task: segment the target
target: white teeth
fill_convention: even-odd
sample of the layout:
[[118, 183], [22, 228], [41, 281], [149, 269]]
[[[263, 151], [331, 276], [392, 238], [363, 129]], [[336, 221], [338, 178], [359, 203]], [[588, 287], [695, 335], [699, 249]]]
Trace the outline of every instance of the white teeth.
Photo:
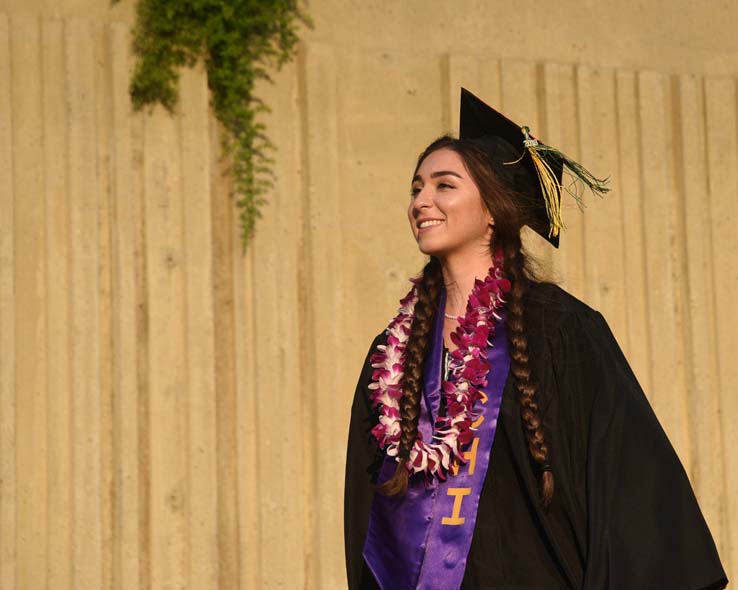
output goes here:
[[418, 227], [421, 228], [427, 227], [433, 225], [438, 225], [444, 222], [441, 220], [427, 220], [429, 221], [424, 221], [420, 223]]

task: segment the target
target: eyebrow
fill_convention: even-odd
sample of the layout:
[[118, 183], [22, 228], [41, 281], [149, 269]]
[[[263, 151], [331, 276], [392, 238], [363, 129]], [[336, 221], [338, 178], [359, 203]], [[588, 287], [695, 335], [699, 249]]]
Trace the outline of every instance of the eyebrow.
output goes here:
[[[430, 178], [437, 178], [437, 177], [450, 175], [463, 179], [462, 176], [455, 172], [446, 170], [447, 171], [437, 171], [430, 174]], [[413, 177], [412, 182], [422, 180], [421, 175], [417, 174]]]

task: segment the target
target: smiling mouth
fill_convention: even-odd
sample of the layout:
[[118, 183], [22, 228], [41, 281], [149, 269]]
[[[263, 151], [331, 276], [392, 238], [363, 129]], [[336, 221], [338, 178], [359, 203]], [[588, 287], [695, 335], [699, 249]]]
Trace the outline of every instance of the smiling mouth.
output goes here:
[[418, 229], [422, 229], [442, 224], [445, 221], [439, 220], [428, 220], [422, 222], [418, 225]]

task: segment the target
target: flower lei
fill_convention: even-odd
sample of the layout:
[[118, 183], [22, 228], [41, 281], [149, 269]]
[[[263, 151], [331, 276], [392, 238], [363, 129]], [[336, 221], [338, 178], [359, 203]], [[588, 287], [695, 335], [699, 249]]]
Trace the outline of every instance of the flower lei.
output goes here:
[[[424, 441], [419, 430], [405, 465], [411, 473], [424, 472], [429, 479], [435, 475], [444, 482], [454, 459], [461, 464], [467, 463], [463, 452], [472, 440], [476, 429], [473, 425], [481, 413], [473, 411], [474, 403], [481, 398], [480, 389], [487, 385], [486, 377], [492, 365], [487, 361], [486, 349], [494, 333], [495, 320], [501, 319], [496, 310], [506, 301], [501, 295], [510, 291], [510, 282], [502, 276], [501, 261], [498, 257], [484, 281], [476, 279], [464, 316], [450, 338], [458, 348], [450, 353], [450, 378], [443, 383], [443, 393], [446, 403], [446, 416], [437, 418], [433, 443]], [[398, 315], [391, 321], [387, 329], [387, 345], [379, 345], [370, 360], [374, 369], [370, 386], [372, 408], [381, 406], [378, 423], [371, 430], [380, 448], [386, 449], [387, 455], [397, 457], [401, 435], [400, 402], [403, 395], [402, 382], [406, 348], [414, 315], [414, 308], [418, 298], [418, 280], [411, 280], [413, 287], [401, 301]]]

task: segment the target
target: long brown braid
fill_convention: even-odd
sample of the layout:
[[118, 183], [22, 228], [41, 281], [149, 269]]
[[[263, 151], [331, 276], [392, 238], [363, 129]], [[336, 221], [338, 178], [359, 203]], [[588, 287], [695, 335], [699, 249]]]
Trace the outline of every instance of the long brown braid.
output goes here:
[[[491, 159], [488, 152], [471, 142], [443, 135], [427, 147], [419, 156], [414, 175], [427, 155], [439, 149], [448, 149], [458, 153], [478, 188], [484, 203], [494, 220], [494, 231], [490, 248], [490, 254], [499, 246], [504, 254], [503, 271], [512, 284], [506, 307], [506, 324], [510, 345], [511, 369], [521, 408], [521, 419], [531, 456], [538, 466], [540, 493], [544, 507], [549, 507], [554, 491], [554, 477], [549, 463], [550, 444], [544, 431], [537, 399], [537, 389], [530, 370], [525, 319], [524, 298], [531, 280], [538, 280], [528, 255], [523, 251], [520, 234], [523, 225], [535, 226], [538, 222], [533, 216], [534, 207], [533, 187], [527, 174], [521, 167], [499, 165], [519, 159], [513, 148], [505, 143], [497, 147], [498, 153], [496, 159]], [[422, 279], [418, 285], [418, 299], [407, 345], [403, 379], [403, 397], [401, 401], [401, 435], [398, 466], [392, 477], [377, 488], [379, 492], [391, 496], [404, 494], [407, 490], [409, 475], [406, 465], [407, 456], [417, 437], [421, 393], [423, 387], [422, 370], [443, 281], [440, 262], [434, 257], [423, 268]]]
[[418, 299], [415, 305], [411, 331], [406, 348], [402, 382], [403, 396], [400, 403], [401, 435], [399, 446], [399, 459], [397, 467], [392, 477], [376, 489], [382, 493], [389, 496], [405, 494], [407, 488], [409, 475], [406, 465], [410, 451], [417, 437], [421, 394], [423, 387], [423, 362], [426, 356], [434, 319], [443, 282], [440, 262], [432, 256], [430, 261], [424, 267], [418, 289]]
[[523, 299], [529, 282], [525, 272], [525, 258], [519, 246], [515, 248], [503, 248], [504, 254], [503, 272], [511, 282], [511, 290], [506, 307], [506, 325], [510, 346], [511, 368], [521, 407], [521, 415], [530, 453], [538, 466], [540, 474], [539, 480], [540, 492], [544, 507], [549, 507], [554, 491], [554, 477], [549, 464], [549, 449], [543, 427], [536, 395], [537, 389], [531, 378], [531, 371], [529, 366], [528, 343], [525, 327]]

